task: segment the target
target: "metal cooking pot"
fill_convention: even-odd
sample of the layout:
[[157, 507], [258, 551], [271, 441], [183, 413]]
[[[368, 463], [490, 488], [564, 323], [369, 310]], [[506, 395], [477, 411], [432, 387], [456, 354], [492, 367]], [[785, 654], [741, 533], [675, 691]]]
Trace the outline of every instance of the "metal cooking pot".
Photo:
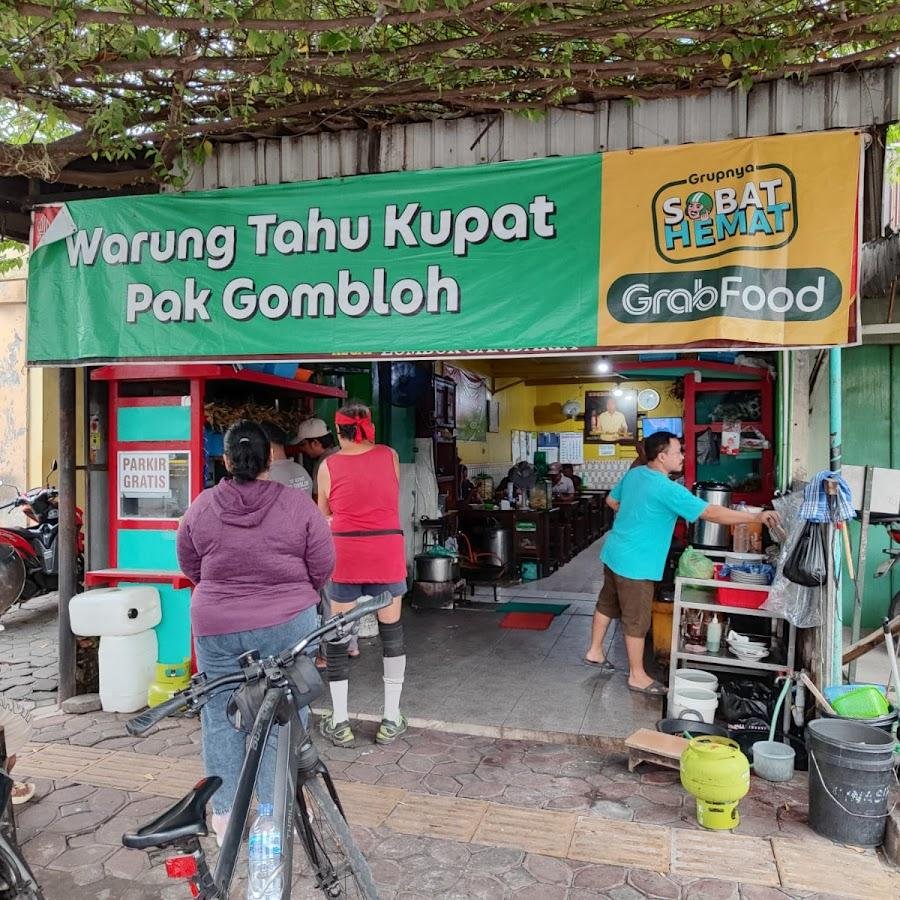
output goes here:
[[[698, 519], [693, 526], [692, 545], [698, 548], [704, 549], [731, 549], [731, 534], [729, 526]], [[699, 498], [713, 504], [725, 506], [730, 506], [732, 499], [732, 491], [727, 485], [714, 482], [701, 482], [694, 485], [694, 493]]]
[[491, 565], [505, 566], [509, 563], [512, 556], [512, 530], [495, 527], [490, 527], [485, 530], [485, 550], [492, 558], [483, 560]]
[[432, 556], [425, 554], [415, 556], [415, 580], [426, 582], [447, 582], [459, 580], [459, 566], [458, 561], [455, 557], [443, 556]]

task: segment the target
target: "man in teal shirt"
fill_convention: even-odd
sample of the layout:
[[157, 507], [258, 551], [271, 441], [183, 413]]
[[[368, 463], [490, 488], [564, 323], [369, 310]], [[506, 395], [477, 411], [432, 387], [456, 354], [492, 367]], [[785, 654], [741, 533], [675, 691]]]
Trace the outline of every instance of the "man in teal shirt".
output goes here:
[[621, 619], [629, 664], [628, 686], [632, 691], [654, 695], [664, 695], [667, 689], [646, 673], [643, 662], [645, 637], [650, 627], [652, 605], [656, 584], [662, 577], [676, 521], [680, 516], [692, 523], [699, 518], [727, 525], [761, 522], [767, 526], [778, 522], [777, 514], [771, 511], [750, 513], [706, 503], [669, 477], [683, 470], [684, 456], [680, 439], [670, 432], [657, 432], [644, 442], [647, 464], [631, 469], [610, 492], [607, 503], [617, 514], [600, 554], [604, 567], [604, 583], [598, 599], [592, 625], [592, 640], [584, 662], [598, 667], [607, 675], [616, 670], [605, 658], [603, 643], [611, 619]]

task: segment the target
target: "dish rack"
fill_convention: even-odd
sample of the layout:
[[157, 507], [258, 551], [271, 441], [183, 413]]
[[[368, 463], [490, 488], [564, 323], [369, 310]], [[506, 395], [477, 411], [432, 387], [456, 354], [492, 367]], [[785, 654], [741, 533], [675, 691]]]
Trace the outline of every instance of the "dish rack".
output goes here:
[[[796, 628], [778, 613], [745, 605], [727, 605], [717, 602], [717, 592], [724, 584], [729, 591], [751, 594], [756, 599], [761, 594], [766, 595], [770, 588], [766, 586], [677, 577], [675, 581], [675, 593], [673, 605], [672, 650], [670, 655], [669, 696], [674, 697], [675, 671], [682, 666], [716, 672], [729, 671], [738, 673], [748, 671], [770, 674], [774, 677], [795, 669], [796, 649]], [[690, 652], [684, 649], [681, 635], [684, 610], [699, 610], [709, 613], [745, 616], [769, 620], [771, 624], [770, 653], [763, 661], [742, 660], [732, 655], [723, 638], [721, 650], [717, 653], [704, 653]], [[786, 731], [790, 725], [790, 704], [784, 704], [783, 722]]]

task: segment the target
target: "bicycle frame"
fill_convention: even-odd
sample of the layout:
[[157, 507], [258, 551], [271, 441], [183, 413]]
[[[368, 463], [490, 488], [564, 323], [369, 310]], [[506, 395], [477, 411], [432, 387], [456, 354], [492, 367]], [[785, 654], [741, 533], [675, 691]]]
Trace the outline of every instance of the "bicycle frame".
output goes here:
[[201, 900], [224, 900], [228, 897], [266, 746], [280, 709], [286, 710], [287, 720], [278, 733], [274, 803], [274, 818], [282, 836], [282, 900], [290, 900], [294, 829], [299, 834], [319, 880], [328, 876], [320, 871], [322, 863], [318, 856], [301, 788], [306, 778], [321, 774], [336, 805], [343, 812], [327, 769], [321, 761], [297, 710], [290, 681], [285, 677], [282, 683], [267, 689], [249, 736], [248, 747], [239, 777], [234, 801], [214, 874], [210, 874], [201, 848], [194, 853], [197, 863], [196, 882]]
[[281, 899], [289, 900], [291, 893], [294, 831], [298, 834], [315, 872], [318, 887], [329, 895], [339, 875], [331, 866], [327, 850], [318, 846], [315, 830], [309, 818], [303, 787], [321, 777], [336, 813], [345, 816], [336, 788], [302, 721], [300, 711], [309, 707], [313, 694], [302, 689], [286, 672], [315, 640], [333, 633], [343, 637], [353, 622], [390, 604], [391, 596], [385, 593], [358, 604], [352, 611], [338, 614], [282, 653], [261, 660], [258, 653], [250, 652], [239, 657], [240, 670], [208, 682], [203, 674], [195, 675], [190, 686], [167, 701], [129, 720], [125, 727], [131, 735], [140, 735], [167, 716], [199, 711], [211, 695], [228, 689], [235, 691], [248, 684], [266, 684], [252, 728], [214, 875], [209, 871], [202, 846], [197, 837], [160, 845], [156, 849], [170, 848], [178, 855], [167, 859], [165, 868], [170, 877], [188, 879], [194, 896], [206, 900], [227, 900], [266, 745], [276, 723], [281, 727], [278, 734], [273, 814], [281, 829], [283, 877]]

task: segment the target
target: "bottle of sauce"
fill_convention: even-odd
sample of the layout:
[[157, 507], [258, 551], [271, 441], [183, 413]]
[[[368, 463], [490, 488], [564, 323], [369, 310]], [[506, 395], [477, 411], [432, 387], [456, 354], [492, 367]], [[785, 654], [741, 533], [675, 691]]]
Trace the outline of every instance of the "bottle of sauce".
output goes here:
[[712, 654], [718, 653], [721, 647], [722, 625], [718, 617], [717, 613], [714, 613], [712, 620], [708, 623], [707, 630], [706, 647], [708, 652]]

